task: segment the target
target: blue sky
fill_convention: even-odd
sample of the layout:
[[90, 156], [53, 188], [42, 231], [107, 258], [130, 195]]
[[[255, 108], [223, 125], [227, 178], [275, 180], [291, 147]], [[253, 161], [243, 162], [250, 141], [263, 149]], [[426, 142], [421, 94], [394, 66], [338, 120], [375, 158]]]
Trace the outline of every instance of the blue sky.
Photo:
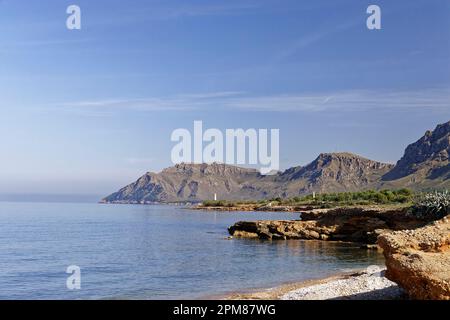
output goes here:
[[[157, 171], [170, 165], [171, 133], [176, 128], [192, 128], [194, 120], [202, 120], [206, 128], [280, 128], [280, 157], [282, 169], [311, 162], [320, 152], [350, 151], [375, 160], [394, 162], [400, 158], [406, 145], [418, 139], [426, 130], [450, 119], [450, 2], [445, 0], [387, 1], [342, 0], [338, 1], [309, 0], [301, 1], [280, 0], [170, 1], [43, 0], [39, 1], [0, 0], [0, 193], [84, 193], [107, 194], [132, 181], [147, 171]], [[382, 8], [382, 30], [369, 31], [366, 27], [366, 7], [375, 3]], [[65, 27], [67, 5], [80, 5], [82, 12], [82, 30], [71, 30]]]

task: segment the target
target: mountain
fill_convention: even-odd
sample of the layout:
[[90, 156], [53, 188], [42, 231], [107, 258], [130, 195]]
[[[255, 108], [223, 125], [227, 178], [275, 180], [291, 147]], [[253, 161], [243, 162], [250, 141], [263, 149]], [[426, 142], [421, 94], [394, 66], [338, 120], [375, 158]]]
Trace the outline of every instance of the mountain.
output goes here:
[[339, 191], [366, 189], [374, 186], [381, 176], [390, 170], [392, 165], [372, 161], [349, 153], [329, 153], [322, 154], [310, 164], [304, 167], [295, 167], [278, 174], [269, 176], [262, 176], [257, 170], [216, 163], [210, 164], [178, 164], [159, 173], [147, 173], [135, 182], [105, 198], [102, 202], [133, 203], [158, 202], [197, 201], [214, 198], [215, 193], [219, 199], [233, 200], [260, 199], [275, 197], [290, 197], [312, 192]]
[[407, 147], [403, 156], [392, 170], [382, 177], [382, 185], [387, 186], [391, 186], [399, 185], [416, 189], [423, 189], [439, 187], [450, 187], [450, 165], [449, 161], [450, 149], [450, 121], [439, 125], [432, 131], [427, 131], [424, 136]]
[[216, 193], [218, 199], [231, 200], [253, 200], [277, 197], [291, 197], [318, 192], [338, 192], [390, 188], [401, 188], [406, 187], [414, 189], [450, 188], [450, 166], [449, 162], [450, 144], [450, 122], [436, 126], [435, 131], [427, 131], [423, 137], [406, 148], [404, 155], [395, 165], [373, 161], [351, 153], [322, 153], [312, 162], [305, 166], [293, 167], [283, 172], [268, 176], [263, 176], [257, 170], [222, 164], [179, 164], [157, 173], [147, 173], [135, 182], [104, 198], [101, 202], [117, 203], [185, 202], [189, 201], [193, 202], [212, 199]]
[[363, 189], [376, 188], [381, 177], [392, 169], [393, 165], [370, 160], [360, 156], [350, 153], [322, 153], [313, 162], [303, 167], [295, 167], [287, 170], [281, 174], [279, 178], [283, 183], [281, 188], [285, 188], [287, 192], [283, 196], [293, 196], [307, 194], [314, 192], [333, 192], [354, 191]]
[[249, 169], [215, 163], [210, 165], [206, 164], [186, 164], [182, 163], [170, 168], [165, 169], [160, 173], [147, 173], [136, 181], [104, 199], [105, 202], [166, 202], [189, 201], [197, 201], [207, 199], [213, 199], [215, 192], [220, 199], [231, 198], [236, 200], [258, 198], [264, 197], [264, 194], [250, 187], [263, 178], [257, 170], [253, 169]]

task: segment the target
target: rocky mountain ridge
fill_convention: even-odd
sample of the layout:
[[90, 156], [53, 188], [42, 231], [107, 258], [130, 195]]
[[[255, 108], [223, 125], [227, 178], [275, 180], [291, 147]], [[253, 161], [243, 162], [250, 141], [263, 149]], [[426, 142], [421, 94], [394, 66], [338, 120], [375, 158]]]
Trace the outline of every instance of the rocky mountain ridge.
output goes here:
[[404, 155], [397, 163], [393, 169], [384, 176], [382, 180], [387, 182], [390, 181], [402, 179], [409, 176], [411, 181], [419, 179], [424, 179], [435, 180], [441, 178], [447, 181], [450, 177], [450, 166], [449, 162], [450, 148], [450, 121], [446, 123], [438, 125], [434, 131], [427, 131], [424, 136], [414, 143], [410, 144], [406, 149]]
[[394, 165], [375, 161], [350, 153], [323, 153], [308, 165], [294, 167], [270, 176], [262, 176], [258, 170], [217, 163], [209, 164], [177, 164], [158, 173], [147, 173], [135, 182], [104, 198], [101, 202], [112, 203], [192, 202], [213, 199], [215, 193], [218, 199], [229, 200], [253, 200], [277, 197], [291, 197], [305, 195], [314, 192], [337, 192], [406, 187], [418, 190], [434, 188], [450, 188], [450, 166], [449, 162], [450, 146], [450, 121], [436, 127], [435, 131], [427, 131], [423, 137], [406, 148], [404, 156]]

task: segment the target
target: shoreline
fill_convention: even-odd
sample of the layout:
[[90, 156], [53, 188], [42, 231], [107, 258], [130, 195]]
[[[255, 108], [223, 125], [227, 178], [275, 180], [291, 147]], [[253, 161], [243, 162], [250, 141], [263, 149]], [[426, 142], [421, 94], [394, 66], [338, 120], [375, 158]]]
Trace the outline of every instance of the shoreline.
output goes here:
[[339, 273], [324, 278], [312, 279], [286, 283], [277, 286], [266, 288], [258, 288], [232, 292], [227, 294], [215, 295], [207, 297], [206, 300], [211, 300], [215, 299], [222, 300], [325, 300], [329, 299], [344, 300], [393, 300], [406, 298], [403, 291], [394, 283], [388, 280], [384, 276], [384, 266], [372, 266], [374, 270], [360, 269]]

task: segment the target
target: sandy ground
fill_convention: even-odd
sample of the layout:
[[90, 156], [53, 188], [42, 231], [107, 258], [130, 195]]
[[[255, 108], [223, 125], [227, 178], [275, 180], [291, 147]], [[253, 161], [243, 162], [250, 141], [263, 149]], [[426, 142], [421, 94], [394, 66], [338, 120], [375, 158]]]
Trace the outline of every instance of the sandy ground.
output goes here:
[[343, 274], [319, 280], [313, 280], [289, 284], [267, 289], [244, 293], [234, 293], [221, 298], [227, 300], [325, 300], [329, 299], [346, 300], [382, 300], [405, 299], [403, 291], [394, 283], [384, 277], [384, 270], [380, 268]]

